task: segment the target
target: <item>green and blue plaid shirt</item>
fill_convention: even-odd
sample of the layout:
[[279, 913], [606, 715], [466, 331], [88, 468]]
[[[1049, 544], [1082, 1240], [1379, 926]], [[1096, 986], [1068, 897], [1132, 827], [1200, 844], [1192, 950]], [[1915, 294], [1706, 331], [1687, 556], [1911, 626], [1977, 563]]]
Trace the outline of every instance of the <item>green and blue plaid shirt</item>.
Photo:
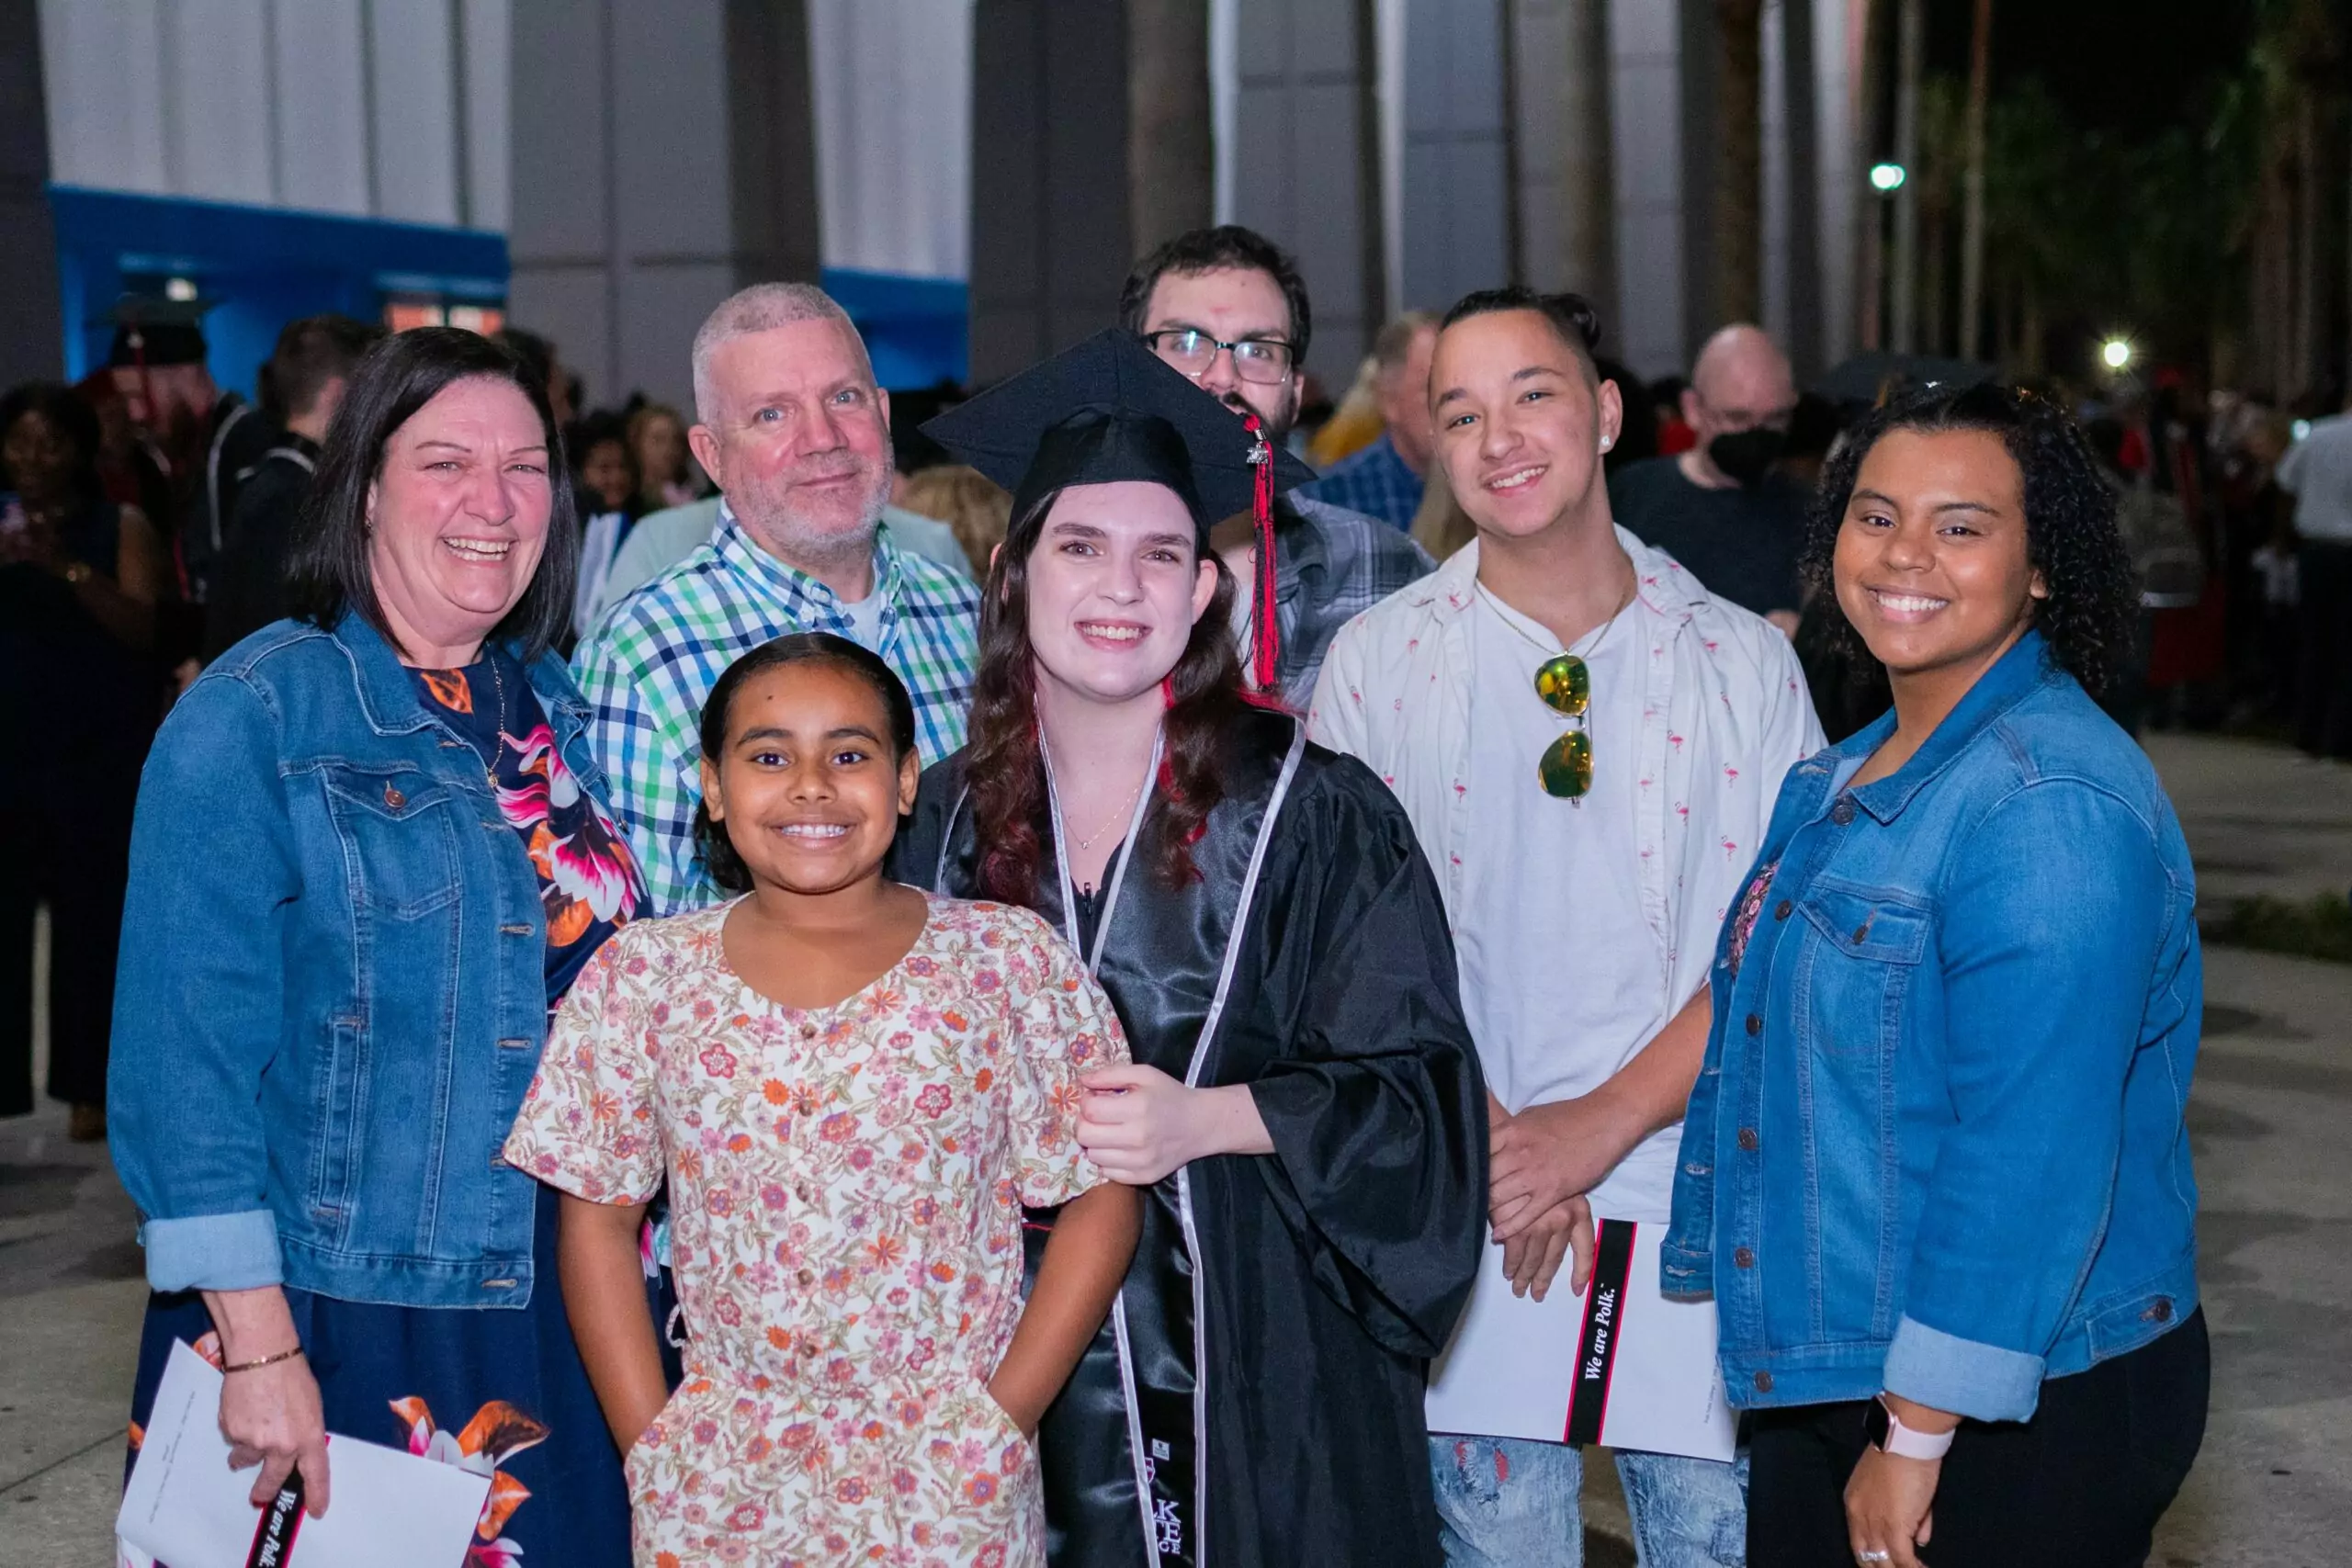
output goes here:
[[[719, 676], [735, 659], [779, 635], [821, 631], [856, 638], [847, 609], [826, 585], [777, 559], [747, 536], [724, 506], [713, 538], [613, 608], [574, 654], [573, 675], [594, 711], [587, 739], [611, 780], [611, 804], [623, 818], [649, 886], [652, 912], [666, 915], [709, 906], [727, 896], [710, 879], [695, 841], [693, 825], [700, 796], [698, 728], [703, 704]], [[892, 544], [886, 525], [876, 535], [874, 579], [882, 605], [877, 652], [905, 682], [913, 699], [920, 755], [926, 767], [963, 745], [976, 660], [978, 589], [973, 582]]]

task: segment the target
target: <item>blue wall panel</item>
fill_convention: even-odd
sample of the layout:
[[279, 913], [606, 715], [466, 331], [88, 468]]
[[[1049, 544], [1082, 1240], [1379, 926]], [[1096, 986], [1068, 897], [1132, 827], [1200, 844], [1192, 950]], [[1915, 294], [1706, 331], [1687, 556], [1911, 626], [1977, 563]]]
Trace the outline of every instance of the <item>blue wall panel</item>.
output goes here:
[[389, 296], [424, 297], [468, 304], [502, 305], [508, 287], [506, 239], [497, 233], [53, 185], [49, 194], [56, 228], [67, 376], [76, 379], [105, 362], [114, 330], [110, 324], [93, 325], [128, 288], [154, 288], [161, 277], [189, 277], [203, 297], [220, 301], [205, 321], [212, 374], [220, 384], [252, 395], [257, 371], [286, 321], [331, 310], [368, 321], [379, 320]]

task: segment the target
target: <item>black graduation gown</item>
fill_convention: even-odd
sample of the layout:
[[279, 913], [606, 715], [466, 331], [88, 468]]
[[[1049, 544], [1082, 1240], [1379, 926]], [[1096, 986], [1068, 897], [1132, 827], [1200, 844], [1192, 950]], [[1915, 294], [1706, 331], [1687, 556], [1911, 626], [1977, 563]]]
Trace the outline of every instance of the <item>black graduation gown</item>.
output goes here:
[[[1478, 1268], [1487, 1196], [1486, 1090], [1458, 998], [1454, 959], [1438, 888], [1401, 807], [1362, 763], [1307, 744], [1294, 719], [1252, 711], [1230, 736], [1226, 796], [1193, 852], [1200, 878], [1171, 889], [1151, 865], [1152, 816], [1109, 911], [1099, 976], [1124, 1023], [1135, 1060], [1203, 1085], [1250, 1085], [1276, 1153], [1199, 1160], [1148, 1192], [1142, 1239], [1117, 1305], [1039, 1434], [1056, 1568], [1372, 1568], [1441, 1563], [1423, 1414], [1426, 1365], [1446, 1344]], [[894, 875], [956, 896], [974, 892], [977, 859], [961, 751], [930, 769], [892, 859]], [[1065, 930], [1057, 865], [1042, 865], [1037, 911]]]

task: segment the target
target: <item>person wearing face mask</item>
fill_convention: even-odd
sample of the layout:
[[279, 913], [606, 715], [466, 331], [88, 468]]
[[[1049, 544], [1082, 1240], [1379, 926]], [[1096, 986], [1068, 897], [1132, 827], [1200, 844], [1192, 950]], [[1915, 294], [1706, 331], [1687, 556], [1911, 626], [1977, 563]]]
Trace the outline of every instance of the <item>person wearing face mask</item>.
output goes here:
[[1046, 917], [1099, 977], [1124, 1025], [1133, 1064], [1085, 1075], [1077, 1138], [1096, 1168], [1145, 1192], [1142, 1237], [1113, 1314], [1039, 1428], [1051, 1561], [1060, 1568], [1281, 1564], [1284, 1568], [1436, 1568], [1441, 1555], [1422, 1413], [1426, 1363], [1446, 1345], [1477, 1266], [1486, 1189], [1486, 1091], [1460, 1004], [1440, 889], [1403, 808], [1365, 765], [1309, 743], [1301, 722], [1246, 690], [1227, 624], [1235, 586], [1208, 531], [1236, 512], [1261, 519], [1305, 469], [1125, 331], [1110, 331], [932, 421], [925, 433], [1014, 493], [1013, 521], [988, 582], [968, 748], [925, 773], [891, 874], [938, 891], [1024, 906]]
[[1803, 602], [1795, 566], [1804, 513], [1804, 492], [1776, 468], [1800, 400], [1789, 361], [1767, 333], [1752, 324], [1733, 324], [1717, 331], [1703, 347], [1681, 398], [1681, 415], [1695, 435], [1695, 446], [1678, 456], [1629, 465], [1609, 479], [1610, 501], [1615, 519], [1641, 540], [1670, 554], [1712, 591], [1793, 635]]

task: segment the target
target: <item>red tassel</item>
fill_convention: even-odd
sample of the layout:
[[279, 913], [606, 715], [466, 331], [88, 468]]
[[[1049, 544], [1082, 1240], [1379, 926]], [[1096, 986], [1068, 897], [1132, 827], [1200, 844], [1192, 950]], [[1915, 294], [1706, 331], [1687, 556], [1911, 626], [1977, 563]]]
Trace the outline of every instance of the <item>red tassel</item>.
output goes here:
[[1245, 415], [1244, 425], [1257, 441], [1250, 458], [1255, 468], [1252, 505], [1256, 563], [1252, 620], [1251, 660], [1253, 682], [1259, 691], [1279, 698], [1279, 633], [1275, 612], [1276, 581], [1272, 507], [1274, 495], [1273, 455], [1258, 415]]

